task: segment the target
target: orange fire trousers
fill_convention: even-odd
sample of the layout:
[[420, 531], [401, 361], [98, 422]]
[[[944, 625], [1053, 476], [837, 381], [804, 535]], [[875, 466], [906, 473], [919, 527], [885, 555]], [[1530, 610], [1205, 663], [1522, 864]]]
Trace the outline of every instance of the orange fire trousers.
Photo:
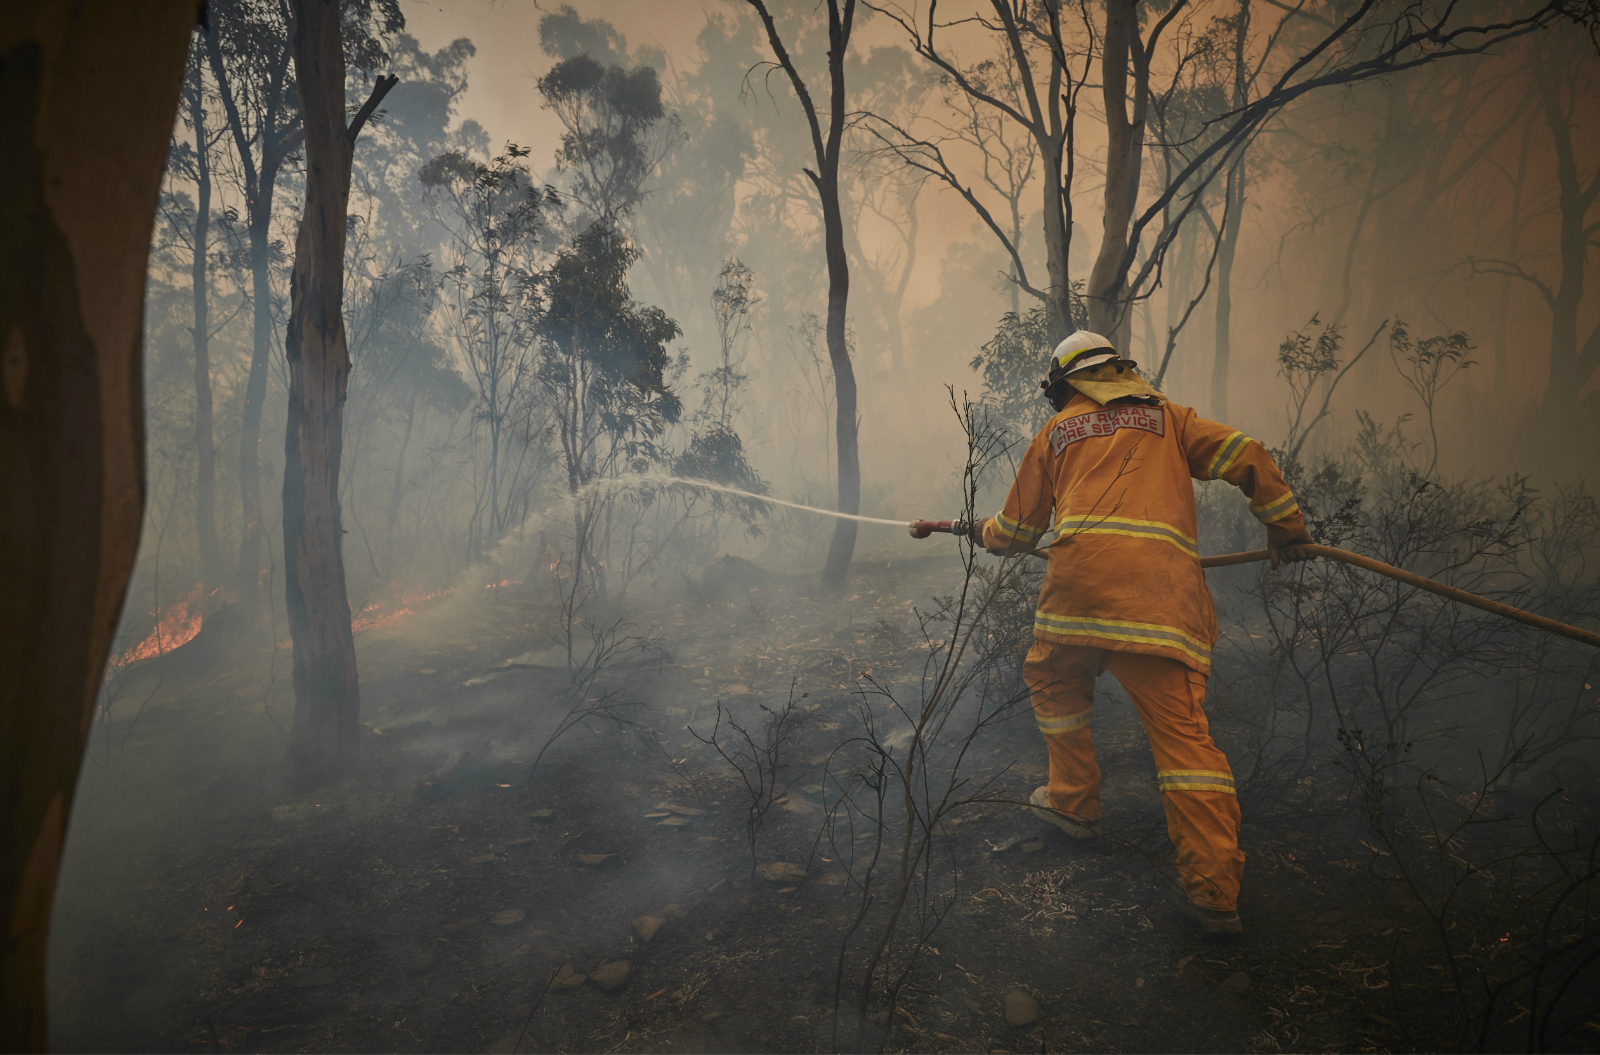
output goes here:
[[1024, 676], [1049, 757], [1049, 805], [1079, 820], [1098, 821], [1101, 816], [1100, 777], [1090, 729], [1095, 682], [1102, 669], [1110, 672], [1123, 686], [1139, 713], [1152, 748], [1171, 841], [1177, 850], [1177, 867], [1191, 902], [1211, 908], [1234, 909], [1245, 860], [1237, 845], [1240, 815], [1229, 762], [1212, 741], [1202, 706], [1207, 676], [1167, 657], [1054, 643], [1036, 639], [1025, 660]]

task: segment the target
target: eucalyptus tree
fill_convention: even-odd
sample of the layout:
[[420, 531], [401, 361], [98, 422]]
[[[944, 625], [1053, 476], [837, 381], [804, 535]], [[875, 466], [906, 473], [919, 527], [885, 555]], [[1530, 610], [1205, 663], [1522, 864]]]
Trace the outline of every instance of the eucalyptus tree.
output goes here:
[[607, 66], [587, 54], [578, 54], [559, 63], [536, 82], [545, 106], [558, 117], [564, 129], [556, 155], [558, 170], [571, 175], [568, 197], [578, 205], [587, 219], [616, 224], [647, 196], [647, 184], [674, 140], [677, 121], [664, 110], [657, 72], [649, 66]]
[[[834, 380], [838, 511], [859, 514], [861, 486], [857, 410], [857, 384], [846, 335], [850, 278], [840, 188], [840, 163], [843, 140], [850, 116], [845, 74], [856, 9], [856, 0], [827, 0], [828, 78], [827, 125], [825, 130], [806, 81], [795, 63], [772, 14], [764, 0], [746, 0], [761, 19], [772, 55], [769, 64], [785, 73], [801, 106], [809, 132], [813, 165], [803, 169], [819, 201], [823, 220], [824, 250], [828, 276], [827, 347]], [[838, 519], [822, 574], [825, 585], [842, 587], [855, 546], [856, 524], [854, 520]]]
[[234, 148], [229, 164], [243, 199], [243, 220], [248, 236], [251, 309], [253, 320], [252, 354], [242, 404], [238, 470], [241, 508], [240, 545], [237, 568], [240, 601], [249, 607], [255, 603], [259, 584], [263, 534], [260, 486], [262, 474], [259, 447], [275, 322], [271, 268], [283, 245], [273, 237], [274, 200], [279, 174], [303, 141], [290, 74], [290, 12], [285, 4], [239, 0], [208, 10], [202, 40], [213, 83]]
[[[244, 390], [239, 443], [241, 534], [238, 568], [240, 601], [251, 606], [257, 599], [264, 529], [261, 499], [262, 468], [259, 448], [276, 318], [272, 272], [283, 256], [283, 239], [274, 236], [275, 194], [280, 174], [297, 156], [303, 142], [298, 93], [290, 72], [294, 10], [280, 0], [234, 0], [208, 5], [201, 43], [233, 147], [229, 166], [237, 180], [248, 237], [253, 340], [249, 374]], [[384, 41], [404, 25], [398, 0], [345, 0], [340, 4], [346, 64], [369, 74], [385, 61]]]
[[[1558, 235], [1554, 266], [1537, 266], [1528, 257], [1474, 260], [1472, 266], [1480, 272], [1501, 275], [1525, 285], [1538, 296], [1550, 318], [1549, 375], [1541, 400], [1542, 418], [1566, 440], [1573, 425], [1587, 424], [1592, 439], [1593, 427], [1592, 395], [1585, 401], [1583, 394], [1600, 368], [1600, 323], [1583, 333], [1580, 318], [1595, 284], [1588, 278], [1589, 258], [1600, 230], [1600, 165], [1583, 146], [1584, 110], [1591, 110], [1596, 78], [1593, 57], [1586, 42], [1575, 38], [1530, 57], [1539, 137], [1545, 138], [1554, 164], [1553, 210]], [[1586, 449], [1581, 441], [1574, 449]]]
[[666, 428], [681, 418], [681, 400], [670, 387], [668, 343], [680, 335], [678, 324], [657, 307], [639, 304], [632, 296], [625, 277], [639, 252], [614, 225], [602, 221], [590, 225], [561, 251], [539, 277], [540, 296], [529, 331], [536, 337], [538, 401], [547, 415], [569, 496], [573, 499], [574, 537], [573, 572], [568, 584], [569, 602], [575, 603], [591, 588], [605, 598], [604, 548], [608, 540], [598, 519], [609, 507], [609, 495], [592, 491], [589, 485], [623, 471], [661, 463], [667, 453], [663, 440]]
[[282, 500], [285, 598], [291, 639], [295, 706], [288, 758], [294, 781], [302, 787], [320, 786], [346, 773], [359, 757], [359, 687], [344, 564], [340, 483], [344, 410], [351, 367], [343, 308], [345, 254], [351, 174], [355, 145], [361, 131], [398, 79], [392, 75], [378, 77], [364, 105], [347, 121], [345, 52], [339, 0], [294, 0], [293, 57], [303, 116], [306, 162], [305, 205], [296, 240], [285, 350], [289, 377]]
[[[208, 124], [208, 107], [216, 101], [205, 80], [203, 50], [197, 47], [191, 51], [168, 167], [169, 177], [181, 180], [193, 188], [193, 198], [172, 191], [162, 196], [162, 212], [173, 237], [187, 250], [191, 288], [194, 407], [193, 436], [196, 463], [194, 518], [203, 576], [203, 596], [209, 597], [227, 585], [216, 523], [216, 449], [210, 340], [214, 334], [211, 305], [214, 190], [213, 151], [225, 131]], [[178, 139], [179, 132], [187, 132], [188, 139]]]
[[445, 325], [475, 390], [473, 418], [486, 431], [487, 453], [481, 461], [468, 543], [468, 559], [477, 559], [521, 517], [541, 466], [533, 394], [537, 382], [534, 319], [537, 314], [543, 257], [540, 239], [548, 211], [558, 206], [560, 198], [531, 180], [524, 148], [509, 143], [504, 152], [486, 163], [456, 151], [441, 154], [424, 165], [418, 176], [438, 219], [448, 233], [448, 266], [441, 278], [441, 307]]
[[[1044, 240], [1048, 283], [1024, 288], [1048, 305], [1058, 332], [1067, 326], [1071, 229], [1081, 92], [1098, 72], [1098, 97], [1107, 142], [1100, 196], [1103, 231], [1085, 287], [1090, 328], [1113, 335], [1127, 322], [1129, 306], [1158, 283], [1167, 251], [1212, 184], [1225, 179], [1265, 124], [1286, 106], [1313, 93], [1347, 88], [1446, 60], [1478, 55], [1520, 38], [1564, 26], [1593, 26], [1600, 15], [1593, 0], [1542, 0], [1510, 11], [1431, 5], [1422, 0], [1359, 0], [1346, 6], [1313, 4], [1284, 8], [1239, 63], [1255, 88], [1232, 94], [1228, 108], [1205, 123], [1204, 140], [1153, 194], [1141, 197], [1151, 104], [1161, 80], [1186, 63], [1185, 34], [1169, 32], [1202, 14], [1192, 0], [1176, 0], [1161, 11], [1144, 11], [1136, 0], [1110, 0], [1099, 9], [1084, 5], [1075, 10], [1049, 0], [989, 0], [980, 14], [951, 21], [941, 20], [938, 0], [912, 3], [868, 3], [898, 24], [913, 50], [961, 90], [1027, 131], [1036, 142], [1042, 169]], [[1020, 103], [985, 86], [950, 46], [955, 23], [990, 31], [1012, 56], [1023, 89]], [[970, 186], [970, 178], [953, 165], [944, 177], [953, 185]], [[1238, 24], [1248, 25], [1246, 0], [1233, 0]]]

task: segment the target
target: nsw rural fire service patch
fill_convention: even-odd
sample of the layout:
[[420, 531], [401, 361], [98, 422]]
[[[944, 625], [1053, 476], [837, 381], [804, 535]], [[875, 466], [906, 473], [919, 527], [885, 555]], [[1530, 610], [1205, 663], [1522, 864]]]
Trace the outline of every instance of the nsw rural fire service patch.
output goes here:
[[1125, 428], [1135, 428], [1160, 436], [1164, 435], [1164, 416], [1162, 408], [1124, 405], [1067, 418], [1055, 426], [1049, 433], [1049, 440], [1054, 453], [1059, 456], [1070, 444], [1086, 438], [1112, 435], [1115, 431]]

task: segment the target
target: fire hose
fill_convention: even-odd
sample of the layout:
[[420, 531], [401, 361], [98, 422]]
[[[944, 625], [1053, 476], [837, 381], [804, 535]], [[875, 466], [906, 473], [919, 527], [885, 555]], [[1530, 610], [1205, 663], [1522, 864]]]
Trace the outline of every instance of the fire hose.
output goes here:
[[[1600, 634], [1576, 627], [1475, 594], [1337, 547], [1315, 544], [1292, 547], [1304, 553], [1333, 560], [1374, 572], [1440, 596], [1574, 640], [1600, 648]], [[912, 538], [927, 538], [931, 533], [971, 534], [972, 523], [960, 520], [934, 521], [919, 520], [910, 522], [909, 529]], [[1205, 557], [1200, 560], [1201, 568], [1214, 568], [1270, 560], [1269, 550], [1261, 549], [1250, 551]], [[1048, 547], [1026, 551], [1037, 558], [1048, 558]]]

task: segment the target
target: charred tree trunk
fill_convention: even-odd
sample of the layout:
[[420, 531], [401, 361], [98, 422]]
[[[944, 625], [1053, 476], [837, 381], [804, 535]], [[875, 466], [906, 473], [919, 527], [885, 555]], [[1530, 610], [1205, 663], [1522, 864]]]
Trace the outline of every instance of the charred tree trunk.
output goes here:
[[294, 60], [301, 101], [307, 166], [306, 202], [297, 237], [291, 285], [291, 313], [285, 342], [289, 385], [282, 500], [286, 607], [293, 646], [293, 676], [296, 700], [289, 758], [294, 781], [306, 787], [327, 783], [352, 768], [359, 754], [359, 688], [343, 561], [339, 482], [343, 417], [350, 367], [342, 310], [344, 251], [354, 142], [364, 122], [397, 79], [380, 77], [371, 97], [348, 129], [344, 121], [345, 73], [338, 0], [295, 0]]
[[[836, 390], [836, 441], [839, 512], [859, 514], [860, 488], [856, 381], [846, 341], [849, 278], [839, 186], [841, 144], [847, 118], [845, 68], [856, 0], [828, 0], [830, 109], [828, 130], [824, 136], [812, 97], [789, 55], [764, 0], [747, 0], [760, 16], [777, 63], [789, 77], [808, 121], [817, 168], [805, 170], [817, 191], [823, 210], [825, 254], [830, 279], [826, 336]], [[856, 522], [840, 519], [837, 523], [822, 575], [825, 585], [842, 587], [856, 541]]]
[[193, 305], [193, 332], [195, 403], [195, 443], [197, 462], [195, 505], [196, 528], [205, 579], [203, 594], [208, 598], [225, 584], [215, 518], [215, 447], [213, 429], [213, 401], [209, 361], [209, 262], [207, 252], [212, 188], [200, 64], [193, 63], [188, 101], [194, 131], [195, 149], [196, 209], [193, 237], [194, 255], [191, 270]]
[[44, 1051], [48, 1045], [45, 970], [47, 931], [59, 860], [96, 695], [135, 558], [144, 499], [144, 437], [141, 344], [145, 267], [162, 174], [181, 89], [194, 0], [166, 0], [135, 5], [107, 0], [59, 1], [10, 7], [0, 21], [0, 467], [0, 542], [9, 577], [0, 595], [0, 901], [6, 936], [0, 955], [0, 1051]]

